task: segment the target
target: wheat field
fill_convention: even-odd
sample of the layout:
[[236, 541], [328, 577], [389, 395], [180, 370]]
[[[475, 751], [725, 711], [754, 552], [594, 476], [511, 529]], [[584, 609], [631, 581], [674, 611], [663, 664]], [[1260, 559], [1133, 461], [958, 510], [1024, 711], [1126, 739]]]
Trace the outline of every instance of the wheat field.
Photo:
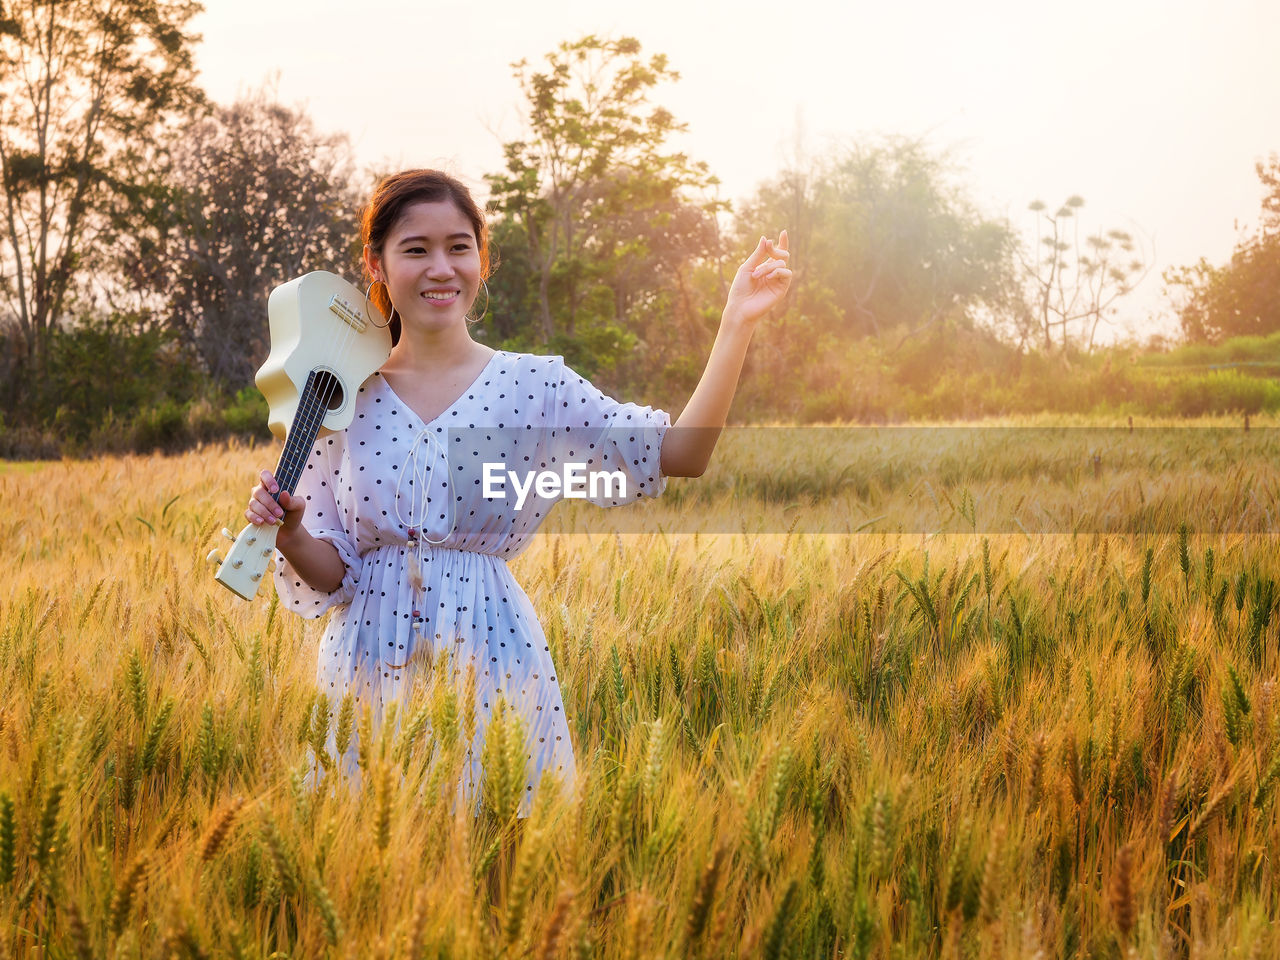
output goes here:
[[[1280, 561], [1272, 515], [1280, 506], [1274, 421], [1252, 430], [1256, 444], [1227, 452], [1220, 434], [1179, 431], [1174, 451], [1111, 451], [1104, 462], [1000, 441], [937, 459], [915, 450], [887, 474], [884, 455], [725, 442], [704, 479], [674, 481], [643, 515], [661, 533], [592, 532], [610, 512], [567, 506], [512, 567], [540, 614], [560, 675], [580, 773], [575, 798], [541, 790], [530, 818], [514, 823], [523, 771], [518, 719], [495, 719], [486, 742], [484, 815], [454, 814], [438, 789], [461, 769], [461, 743], [476, 722], [456, 690], [424, 673], [392, 725], [323, 698], [314, 683], [319, 625], [279, 611], [270, 585], [249, 605], [217, 585], [203, 557], [238, 520], [250, 478], [276, 451], [234, 444], [179, 455], [0, 465], [0, 541], [7, 552], [0, 595], [0, 949], [6, 957], [847, 957], [852, 958], [1277, 957], [1280, 719], [1276, 688]], [[323, 748], [333, 724], [340, 744], [361, 729], [361, 786], [347, 790]], [[1001, 524], [1035, 500], [1039, 529]]]

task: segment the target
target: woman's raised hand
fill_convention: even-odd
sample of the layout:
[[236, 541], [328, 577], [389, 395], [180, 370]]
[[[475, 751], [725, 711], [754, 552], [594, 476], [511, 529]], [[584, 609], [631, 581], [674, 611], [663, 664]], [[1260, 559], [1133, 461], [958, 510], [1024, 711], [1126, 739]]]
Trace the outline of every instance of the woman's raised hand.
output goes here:
[[[306, 500], [281, 490], [270, 471], [263, 469], [260, 474], [260, 483], [253, 488], [248, 507], [245, 512], [246, 519], [255, 524], [271, 524], [280, 523], [281, 527], [277, 540], [278, 544], [281, 537], [287, 538], [299, 525], [305, 510]], [[272, 496], [279, 491], [278, 503]]]
[[763, 236], [754, 251], [737, 270], [728, 295], [725, 311], [726, 315], [732, 314], [749, 323], [755, 323], [784, 298], [792, 280], [792, 271], [788, 268], [789, 256], [787, 231], [783, 229], [776, 243]]

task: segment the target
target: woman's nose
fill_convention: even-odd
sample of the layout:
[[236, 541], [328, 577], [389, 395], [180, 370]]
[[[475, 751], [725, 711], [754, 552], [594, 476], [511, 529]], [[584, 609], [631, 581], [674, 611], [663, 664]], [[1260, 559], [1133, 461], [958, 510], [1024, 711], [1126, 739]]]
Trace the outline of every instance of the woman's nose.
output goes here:
[[454, 272], [452, 265], [449, 260], [447, 252], [441, 251], [431, 254], [427, 267], [429, 276], [433, 278], [447, 279], [452, 277]]

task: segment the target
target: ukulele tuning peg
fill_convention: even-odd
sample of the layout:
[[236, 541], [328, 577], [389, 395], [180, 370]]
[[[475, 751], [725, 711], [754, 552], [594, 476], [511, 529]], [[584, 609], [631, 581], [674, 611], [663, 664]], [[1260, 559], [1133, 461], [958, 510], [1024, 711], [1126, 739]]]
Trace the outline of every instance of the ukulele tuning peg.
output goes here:
[[232, 531], [226, 527], [222, 527], [221, 533], [225, 538], [229, 540], [234, 541], [235, 537]]
[[222, 558], [220, 552], [216, 549], [211, 551], [206, 557], [206, 562], [213, 564], [221, 564]]

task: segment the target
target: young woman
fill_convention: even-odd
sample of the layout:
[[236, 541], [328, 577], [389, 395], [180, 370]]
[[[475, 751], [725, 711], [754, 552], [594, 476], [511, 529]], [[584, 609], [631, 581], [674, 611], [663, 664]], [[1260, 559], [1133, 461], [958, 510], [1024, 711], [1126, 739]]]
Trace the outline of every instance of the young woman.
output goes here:
[[[335, 705], [351, 688], [358, 712], [369, 702], [378, 721], [385, 705], [407, 694], [412, 668], [449, 649], [455, 679], [475, 667], [477, 730], [458, 794], [478, 804], [484, 731], [501, 696], [524, 718], [527, 736], [526, 790], [518, 815], [526, 818], [544, 770], [571, 787], [577, 771], [555, 666], [535, 612], [507, 565], [526, 545], [557, 496], [541, 494], [515, 475], [501, 497], [482, 482], [481, 462], [554, 468], [572, 458], [626, 482], [587, 497], [603, 507], [661, 493], [669, 476], [698, 477], [704, 472], [728, 411], [755, 324], [784, 296], [790, 283], [786, 230], [776, 244], [764, 237], [736, 272], [705, 373], [674, 426], [662, 410], [610, 400], [557, 357], [495, 351], [470, 337], [468, 313], [490, 271], [487, 226], [464, 185], [437, 171], [412, 170], [386, 177], [378, 186], [363, 217], [364, 264], [371, 298], [391, 324], [394, 345], [384, 366], [361, 386], [351, 426], [318, 441], [292, 496], [264, 469], [245, 514], [252, 523], [278, 523], [276, 587], [284, 606], [309, 619], [333, 610], [320, 646], [317, 682]], [[338, 762], [355, 779], [357, 743]], [[331, 724], [328, 750], [337, 753]]]

